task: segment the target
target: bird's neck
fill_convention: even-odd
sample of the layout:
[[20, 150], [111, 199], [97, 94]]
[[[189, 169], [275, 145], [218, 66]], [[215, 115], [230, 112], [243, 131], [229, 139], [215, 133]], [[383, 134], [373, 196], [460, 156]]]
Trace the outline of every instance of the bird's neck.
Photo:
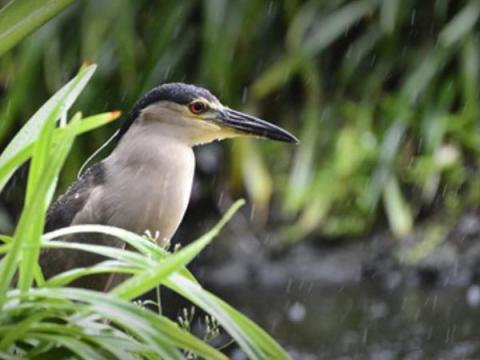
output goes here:
[[[136, 165], [140, 164], [145, 165], [149, 164], [154, 165], [159, 161], [163, 162], [167, 159], [175, 160], [176, 152], [183, 156], [186, 154], [192, 154], [192, 148], [187, 139], [173, 134], [172, 126], [168, 124], [146, 123], [138, 123], [131, 126], [129, 131], [125, 133], [115, 149], [112, 153], [121, 160], [130, 164]], [[170, 152], [175, 147], [175, 153]]]
[[[189, 202], [194, 173], [195, 163], [193, 151], [189, 145], [176, 138], [171, 137], [155, 128], [133, 126], [122, 139], [110, 156], [104, 162], [112, 180], [110, 185], [114, 188], [114, 193], [122, 194], [117, 200], [122, 203], [119, 211], [115, 216], [119, 218], [113, 222], [118, 222], [131, 231], [142, 233], [146, 230], [153, 232], [159, 231], [162, 238], [170, 239], [181, 222]], [[143, 215], [139, 217], [131, 217], [136, 212]]]

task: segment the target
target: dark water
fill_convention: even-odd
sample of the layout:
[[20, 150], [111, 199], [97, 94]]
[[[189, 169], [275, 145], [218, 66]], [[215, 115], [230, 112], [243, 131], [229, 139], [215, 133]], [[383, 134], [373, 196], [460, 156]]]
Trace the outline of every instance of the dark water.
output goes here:
[[214, 291], [260, 324], [285, 346], [294, 359], [372, 359], [377, 360], [400, 359], [480, 359], [480, 307], [473, 306], [478, 292], [471, 293], [464, 289], [401, 289], [389, 290], [368, 285], [358, 285], [339, 288], [320, 288], [307, 284], [291, 284], [282, 289], [261, 289], [257, 288], [237, 289], [222, 288]]

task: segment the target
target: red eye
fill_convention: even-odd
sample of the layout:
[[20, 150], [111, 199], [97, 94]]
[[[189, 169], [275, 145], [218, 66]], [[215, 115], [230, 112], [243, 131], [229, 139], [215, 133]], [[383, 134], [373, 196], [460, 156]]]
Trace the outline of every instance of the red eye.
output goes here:
[[205, 103], [198, 101], [191, 103], [189, 106], [190, 111], [195, 114], [199, 114], [204, 113], [207, 109], [207, 107]]

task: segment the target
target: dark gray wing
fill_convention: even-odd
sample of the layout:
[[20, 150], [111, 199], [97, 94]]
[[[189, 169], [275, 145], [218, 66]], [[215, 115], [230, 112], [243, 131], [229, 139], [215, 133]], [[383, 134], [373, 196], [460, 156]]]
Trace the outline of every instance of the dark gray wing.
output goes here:
[[[104, 183], [105, 179], [105, 167], [103, 163], [99, 162], [91, 167], [54, 202], [48, 210], [45, 228], [45, 232], [51, 231], [71, 225], [78, 214], [84, 209], [88, 202], [93, 190]], [[101, 256], [86, 252], [64, 249], [46, 249], [41, 251], [40, 260], [40, 265], [45, 278], [47, 279], [57, 274], [74, 268], [81, 267], [91, 266], [103, 260]], [[118, 244], [118, 240], [98, 234], [80, 234], [67, 237], [61, 240], [120, 247], [123, 243]], [[108, 282], [109, 274], [90, 277], [86, 277], [74, 282], [72, 286], [99, 290], [103, 290]]]
[[103, 163], [99, 162], [87, 169], [77, 181], [68, 188], [66, 192], [57, 199], [51, 206], [48, 211], [45, 228], [45, 232], [47, 232], [71, 225], [75, 217], [83, 208], [87, 202], [92, 190], [96, 187], [103, 184], [105, 179], [105, 171]]

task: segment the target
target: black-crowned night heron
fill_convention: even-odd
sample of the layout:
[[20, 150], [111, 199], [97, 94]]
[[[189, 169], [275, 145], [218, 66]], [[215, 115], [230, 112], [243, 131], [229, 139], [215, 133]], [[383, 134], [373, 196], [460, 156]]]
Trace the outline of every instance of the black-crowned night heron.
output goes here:
[[[46, 232], [76, 224], [101, 224], [119, 227], [140, 234], [148, 231], [159, 234], [159, 242], [171, 239], [179, 225], [188, 206], [194, 174], [195, 162], [192, 147], [218, 140], [240, 136], [252, 136], [294, 143], [299, 141], [288, 132], [267, 122], [231, 109], [221, 104], [217, 98], [204, 88], [180, 83], [163, 84], [152, 90], [137, 102], [118, 133], [118, 143], [112, 153], [105, 159], [89, 168], [50, 208], [47, 217]], [[42, 252], [40, 262], [44, 275], [48, 278], [60, 272], [77, 267], [90, 266], [102, 260], [99, 256], [67, 250], [52, 250]], [[117, 247], [123, 246], [123, 242], [110, 237], [89, 234], [72, 237], [66, 240], [93, 243]], [[96, 276], [80, 280], [76, 285], [101, 290], [110, 286], [108, 276]]]

